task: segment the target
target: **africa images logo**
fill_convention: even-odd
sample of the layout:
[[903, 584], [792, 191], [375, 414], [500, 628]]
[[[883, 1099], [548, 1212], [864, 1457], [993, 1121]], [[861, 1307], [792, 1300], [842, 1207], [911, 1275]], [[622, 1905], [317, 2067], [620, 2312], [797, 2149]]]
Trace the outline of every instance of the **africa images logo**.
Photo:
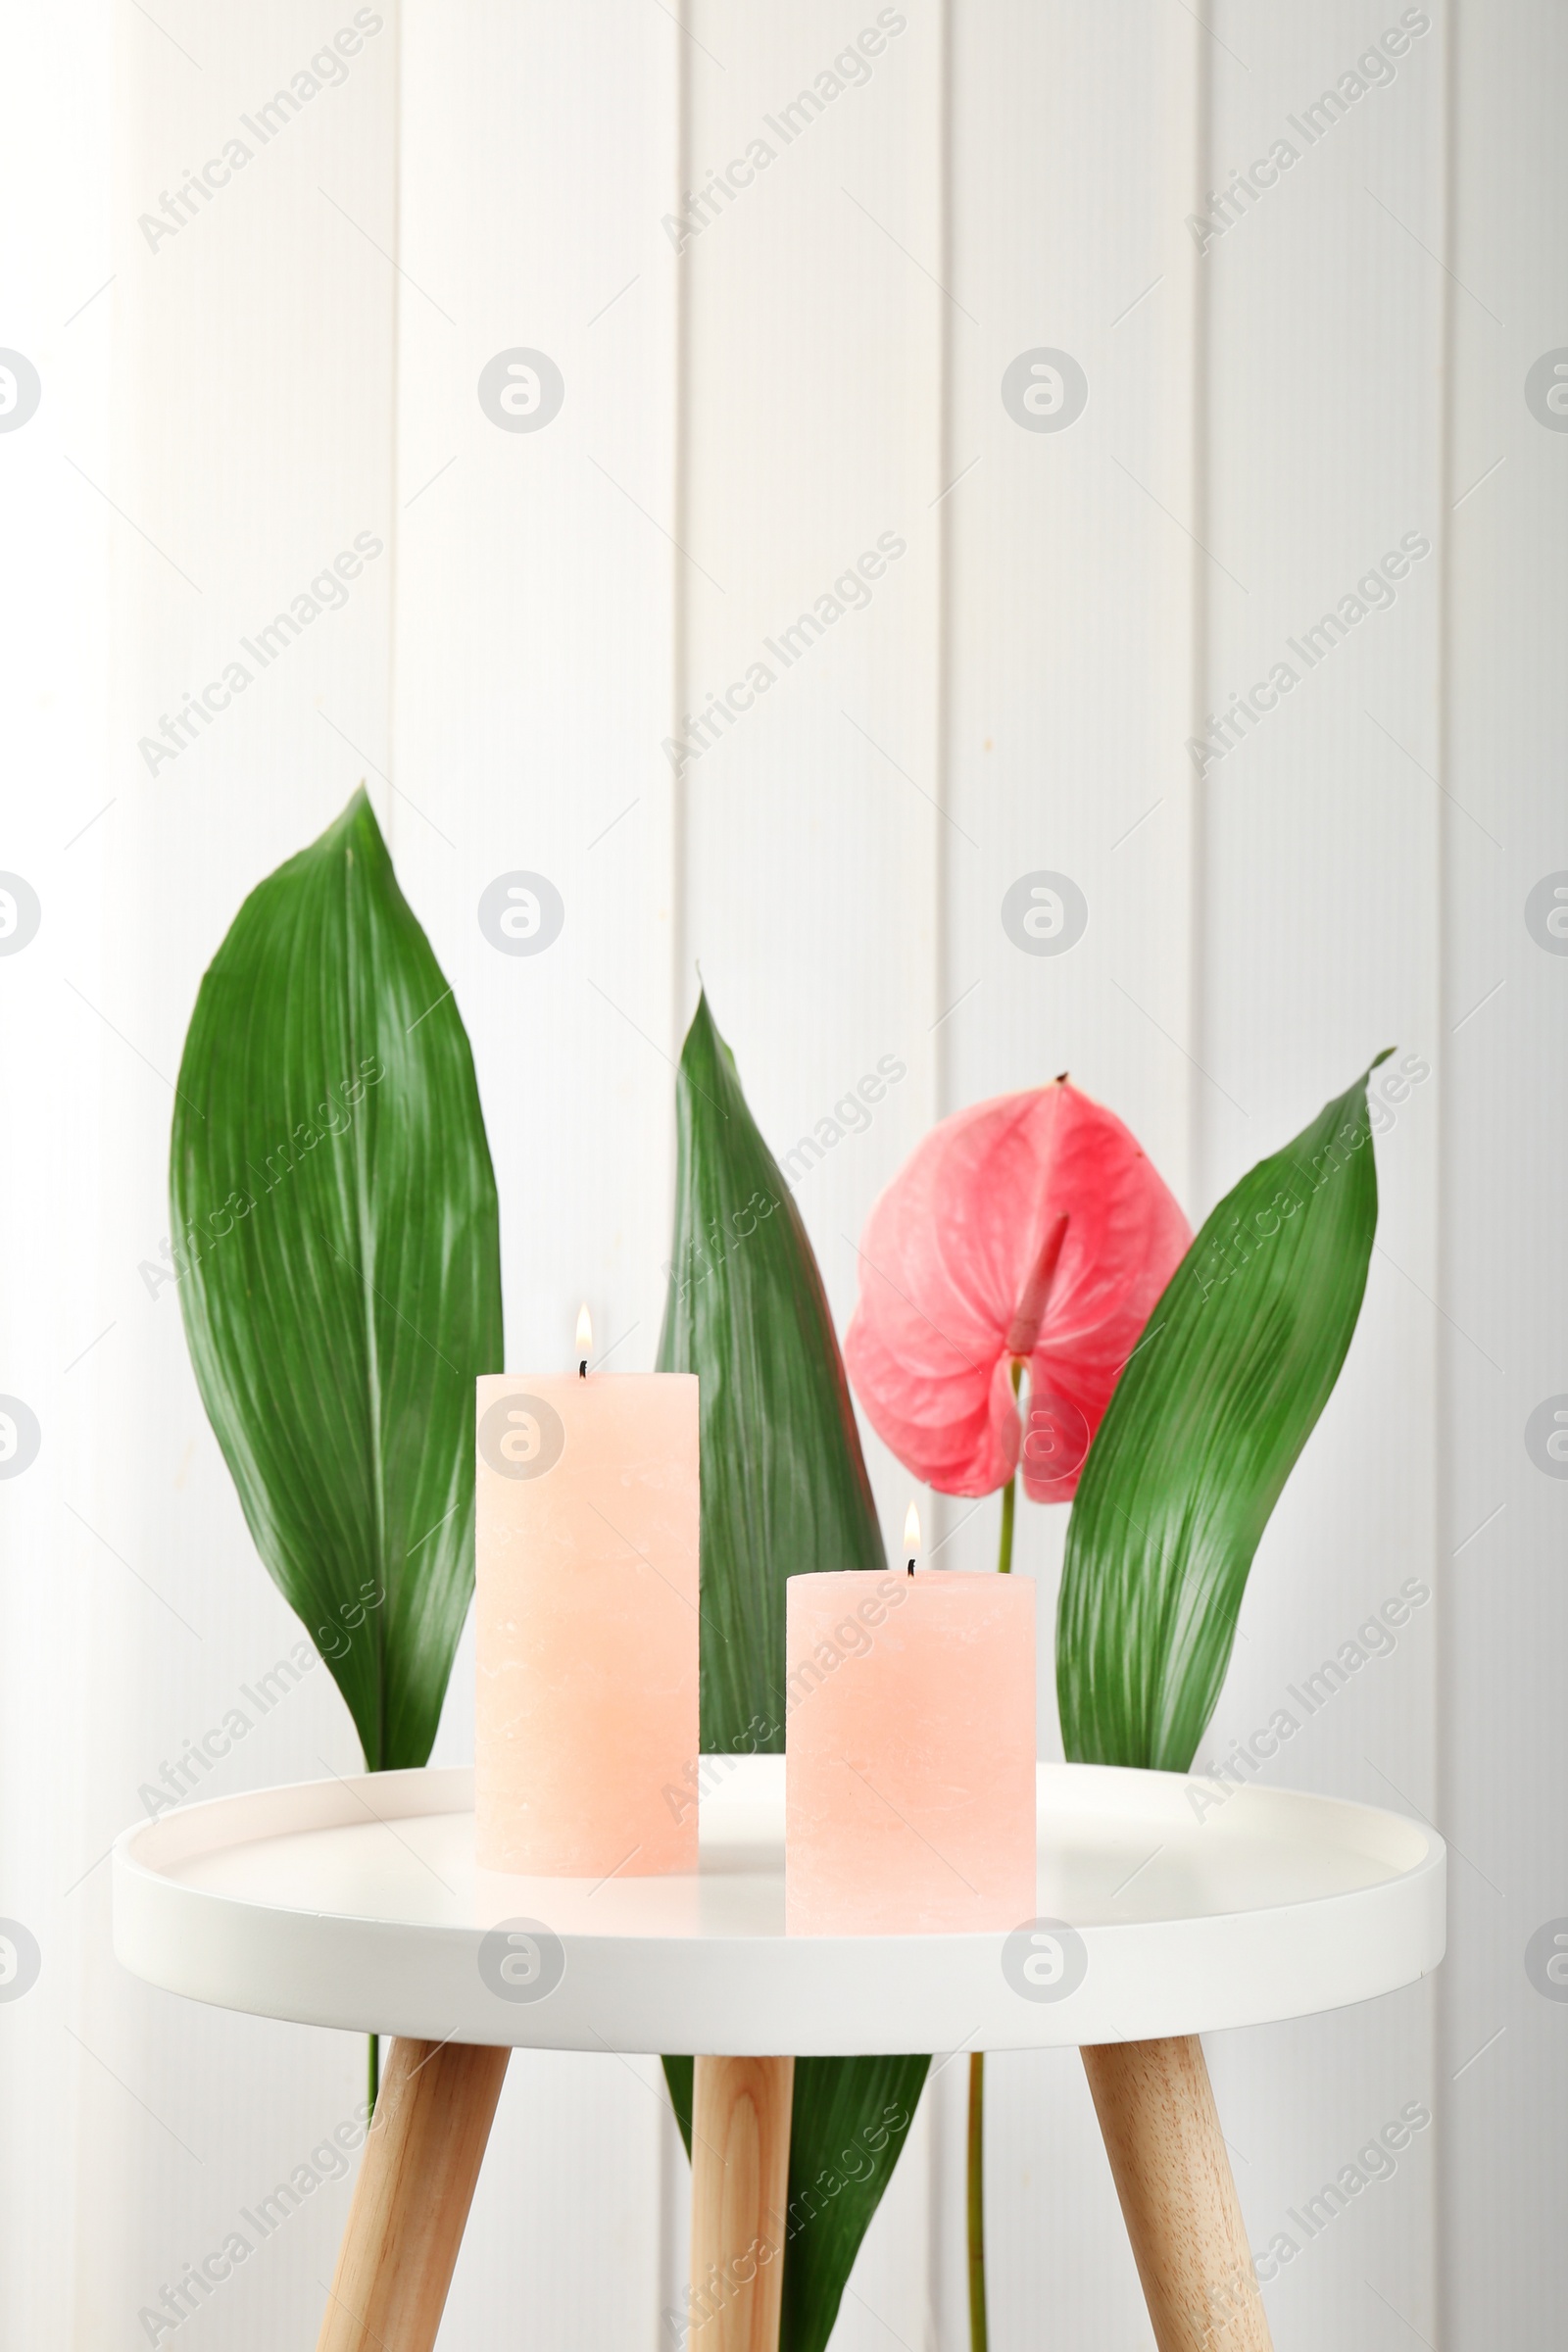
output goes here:
[[1090, 1960], [1082, 1936], [1068, 1923], [1054, 1918], [1036, 1917], [1013, 1929], [1003, 1945], [1002, 1966], [1004, 1979], [1015, 1993], [1032, 2003], [1054, 2002], [1070, 1997], [1084, 1982]]
[[513, 956], [542, 954], [559, 937], [564, 923], [564, 906], [560, 892], [549, 878], [532, 870], [515, 869], [495, 877], [478, 901], [478, 920], [481, 931], [494, 949]]
[[531, 432], [547, 426], [559, 413], [564, 400], [564, 382], [560, 368], [548, 355], [528, 347], [514, 347], [498, 352], [484, 367], [477, 381], [479, 406], [494, 424], [510, 432]]
[[545, 1475], [557, 1464], [564, 1448], [565, 1435], [561, 1416], [546, 1399], [519, 1391], [497, 1399], [485, 1412], [478, 1425], [478, 1447], [481, 1457], [496, 1474], [511, 1479], [532, 1479]]
[[510, 2003], [530, 2003], [547, 1999], [557, 1988], [564, 1976], [566, 1963], [563, 1940], [544, 1923], [531, 1918], [512, 1917], [497, 1924], [481, 1937], [477, 1953], [478, 1975], [493, 1995]]

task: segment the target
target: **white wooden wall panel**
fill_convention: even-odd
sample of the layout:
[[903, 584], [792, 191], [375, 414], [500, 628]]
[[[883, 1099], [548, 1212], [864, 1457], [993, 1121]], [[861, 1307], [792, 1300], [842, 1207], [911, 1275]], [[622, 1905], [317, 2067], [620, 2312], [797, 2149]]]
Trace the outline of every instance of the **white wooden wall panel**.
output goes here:
[[1443, 1807], [1450, 1834], [1488, 1879], [1461, 1872], [1441, 1988], [1440, 2086], [1452, 2125], [1442, 2142], [1441, 2294], [1450, 2343], [1560, 2340], [1568, 2308], [1568, 2250], [1559, 2222], [1568, 2156], [1568, 2018], [1559, 1946], [1555, 1984], [1544, 1973], [1552, 1932], [1568, 1936], [1568, 1840], [1562, 1811], [1568, 1757], [1562, 1695], [1568, 1488], [1524, 1442], [1532, 1414], [1568, 1392], [1567, 1261], [1563, 1208], [1568, 962], [1526, 905], [1542, 880], [1568, 869], [1568, 795], [1563, 780], [1567, 435], [1526, 405], [1525, 379], [1538, 361], [1567, 346], [1561, 227], [1568, 210], [1561, 124], [1568, 34], [1560, 10], [1521, 5], [1504, 16], [1465, 4], [1455, 28], [1448, 491], [1451, 554], [1447, 644], [1444, 1033], [1450, 1071], [1444, 1098], [1444, 1555], [1448, 1591], [1445, 1629]]
[[[851, 0], [806, 14], [761, 16], [742, 0], [714, 0], [692, 15], [684, 188], [699, 189], [755, 142], [775, 152], [734, 203], [682, 244], [685, 311], [681, 714], [698, 711], [759, 662], [757, 702], [723, 738], [683, 763], [685, 904], [679, 980], [683, 1012], [695, 1002], [697, 961], [763, 1129], [781, 1154], [808, 1145], [787, 1166], [841, 1324], [857, 1294], [856, 1244], [865, 1206], [934, 1116], [941, 978], [938, 956], [941, 399], [942, 340], [941, 17], [931, 8], [874, 10]], [[842, 1102], [880, 1062], [903, 1070], [858, 1131]], [[902, 1523], [908, 1476], [877, 1450], [878, 1504]]]
[[[939, 1109], [943, 782], [940, 743], [944, 293], [941, 10], [842, 1], [808, 12], [761, 14], [742, 0], [708, 0], [690, 11], [683, 191], [699, 192], [750, 151], [756, 177], [683, 246], [680, 716], [704, 710], [755, 662], [756, 702], [721, 739], [682, 762], [684, 908], [677, 984], [683, 1013], [695, 1002], [698, 961], [715, 1016], [733, 1046], [752, 1105], [795, 1187], [841, 1329], [854, 1302], [863, 1214]], [[846, 2352], [924, 2338], [924, 2135], [909, 2145], [862, 2253], [834, 2337]], [[902, 1528], [909, 1477], [873, 1440], [867, 1449], [884, 1525]], [[853, 1117], [855, 1088], [879, 1066], [893, 1079], [874, 1110]]]
[[[1305, 108], [1338, 91], [1388, 24], [1348, 5], [1282, 13], [1241, 6], [1213, 16], [1206, 192], [1285, 137], [1298, 158], [1205, 250], [1208, 581], [1204, 718], [1289, 662], [1299, 679], [1201, 781], [1200, 1158], [1203, 1205], [1391, 1044], [1429, 1070], [1379, 1141], [1380, 1234], [1358, 1338], [1315, 1434], [1258, 1549], [1237, 1655], [1202, 1753], [1220, 1756], [1285, 1704], [1300, 1724], [1267, 1777], [1432, 1814], [1436, 1600], [1413, 1613], [1393, 1653], [1370, 1660], [1317, 1715], [1292, 1704], [1287, 1690], [1331, 1657], [1408, 1577], [1435, 1586], [1436, 1107], [1447, 1060], [1439, 1035], [1437, 732], [1443, 214], [1444, 36], [1436, 24], [1355, 77], [1370, 84], [1308, 145]], [[1435, 2139], [1446, 2121], [1435, 2094], [1431, 2002], [1426, 1986], [1341, 2015], [1217, 2039], [1210, 2053], [1254, 2251], [1281, 2239], [1266, 2293], [1281, 2352], [1326, 2340], [1392, 2346], [1436, 2327], [1432, 2281]], [[1440, 2118], [1318, 2237], [1290, 2219], [1407, 2100]], [[1316, 666], [1291, 648], [1409, 532], [1429, 549]]]
[[[0, 2006], [2, 2312], [17, 2340], [99, 2347], [315, 2145], [361, 2095], [362, 2045], [167, 2001], [114, 1967], [101, 1856], [140, 1788], [295, 1638], [255, 1557], [185, 1362], [174, 1291], [142, 1281], [164, 1233], [170, 1082], [201, 971], [246, 889], [318, 830], [365, 774], [478, 1058], [502, 1190], [510, 1363], [560, 1356], [586, 1291], [616, 1362], [652, 1361], [670, 1192], [672, 1061], [699, 960], [754, 1105], [788, 1165], [838, 1312], [855, 1294], [854, 1239], [877, 1190], [934, 1116], [1067, 1066], [1148, 1142], [1194, 1216], [1387, 1042], [1422, 1073], [1386, 1103], [1380, 1238], [1361, 1333], [1263, 1545], [1206, 1753], [1247, 1736], [1409, 1577], [1433, 1588], [1391, 1652], [1371, 1659], [1268, 1770], [1289, 1782], [1431, 1812], [1456, 1840], [1451, 1956], [1438, 1984], [1341, 2016], [1214, 2039], [1209, 2051], [1255, 2250], [1407, 2100], [1436, 2116], [1265, 2289], [1281, 2352], [1326, 2340], [1468, 2351], [1560, 2335], [1567, 2282], [1549, 2220], [1566, 2157], [1560, 2025], [1526, 1969], [1531, 1936], [1568, 1913], [1560, 1822], [1561, 1489], [1527, 1452], [1525, 1422], [1567, 1390], [1556, 1169], [1565, 968], [1524, 920], [1543, 875], [1568, 868], [1560, 767], [1561, 459], [1568, 442], [1537, 419], [1522, 383], [1538, 357], [1568, 343], [1560, 311], [1562, 25], [1533, 4], [1494, 13], [1278, 7], [1194, 13], [831, 1], [785, 17], [716, 0], [679, 11], [425, 1], [380, 18], [345, 74], [265, 139], [241, 129], [356, 11], [285, 1], [244, 22], [206, 0], [9, 34], [5, 171], [18, 268], [0, 338], [38, 360], [46, 401], [24, 433], [0, 437], [13, 675], [24, 682], [0, 864], [38, 887], [46, 920], [25, 956], [0, 960], [0, 1054], [18, 1134], [1, 1171], [0, 1388], [36, 1405], [38, 1463], [1, 1489], [0, 1914], [26, 1920], [46, 1969], [26, 2002]], [[664, 2341], [684, 2263], [686, 2175], [655, 2067], [540, 2057], [514, 2066], [442, 2340]], [[990, 2158], [994, 2342], [1151, 2340], [1079, 2071], [1070, 2053], [992, 2064]], [[962, 2345], [962, 2060], [935, 2080], [848, 2297], [834, 2347]], [[198, 2349], [310, 2341], [347, 2184], [329, 2181], [181, 2331]], [[328, 612], [156, 775], [136, 749], [362, 529], [383, 541], [343, 610]], [[1186, 741], [1412, 531], [1431, 539], [1373, 611], [1200, 778]], [[346, 1768], [356, 1749], [322, 1673], [258, 1726], [211, 1788]], [[560, 938], [537, 957], [504, 956], [480, 931], [477, 902], [498, 875], [539, 871], [564, 903]], [[1019, 954], [1000, 920], [1020, 873], [1069, 873], [1090, 920], [1070, 954]], [[541, 349], [564, 382], [560, 416], [532, 434], [498, 429], [476, 394], [498, 352]], [[1088, 401], [1061, 431], [1025, 430], [1003, 403], [1003, 369], [1022, 352], [1066, 351]], [[780, 637], [885, 531], [906, 543], [869, 593], [786, 663]], [[1039, 1580], [1044, 1747], [1055, 1752], [1049, 1628], [1064, 1513], [1020, 1510], [1019, 1567]], [[193, 219], [151, 248], [137, 218], [244, 135], [254, 150]], [[1186, 218], [1285, 136], [1292, 167], [1202, 250]], [[1431, 15], [1326, 129], [1305, 117], [1389, 28]], [[945, 1557], [981, 1569], [994, 1556], [996, 1505], [942, 1507]], [[869, 1124], [834, 1139], [835, 1106], [882, 1056], [905, 1065]], [[760, 660], [775, 673], [704, 748], [689, 723]], [[437, 1756], [471, 1737], [466, 1644]], [[896, 1522], [906, 1475], [870, 1446], [878, 1504]]]
[[[109, 484], [110, 259], [108, 230], [111, 96], [105, 7], [87, 8], [66, 23], [35, 16], [13, 26], [0, 92], [0, 209], [30, 231], [8, 252], [0, 342], [35, 365], [42, 391], [32, 421], [0, 437], [0, 628], [6, 652], [5, 763], [0, 772], [0, 868], [23, 877], [38, 898], [39, 925], [29, 944], [0, 959], [0, 1095], [6, 1117], [0, 1163], [0, 1227], [6, 1238], [0, 1295], [0, 1389], [36, 1414], [41, 1442], [32, 1467], [0, 1487], [0, 1913], [25, 1927], [40, 1947], [40, 1975], [26, 1998], [0, 2007], [0, 2104], [11, 2123], [0, 2134], [0, 2308], [9, 2336], [70, 2341], [74, 2276], [93, 2259], [68, 2190], [80, 2143], [79, 2092], [86, 2065], [67, 2030], [79, 2024], [80, 1916], [66, 1889], [83, 1866], [92, 1762], [76, 1720], [84, 1655], [105, 1581], [77, 1544], [64, 1506], [91, 1454], [83, 1390], [104, 1325], [92, 1226], [95, 1171], [103, 1149], [97, 1038], [68, 981], [103, 1003], [94, 835], [79, 832], [103, 807], [111, 513], [90, 483]], [[67, 125], [38, 94], [70, 88], [74, 118]]]
[[[674, 795], [661, 744], [670, 727], [673, 627], [675, 257], [660, 226], [676, 182], [677, 31], [661, 11], [499, 5], [461, 10], [411, 4], [404, 11], [398, 396], [399, 545], [391, 831], [400, 871], [456, 989], [471, 1036], [501, 1194], [508, 1366], [565, 1361], [582, 1297], [614, 1369], [648, 1369], [658, 1343], [672, 1183]], [[560, 2344], [654, 2343], [661, 2287], [662, 2076], [651, 2062], [520, 2054], [513, 2062], [442, 2340], [496, 2341], [517, 2310]], [[498, 875], [543, 873], [565, 905], [561, 936], [538, 956], [506, 956], [480, 930], [477, 902]], [[536, 431], [502, 430], [482, 410], [475, 386], [497, 352], [543, 351], [564, 379], [561, 412]], [[459, 1652], [436, 1760], [472, 1756], [472, 1638]]]
[[[961, 1000], [947, 1025], [943, 1109], [1070, 1073], [1126, 1118], [1190, 1210], [1191, 1018], [1189, 997], [1193, 787], [1186, 756], [1198, 603], [1194, 570], [1199, 488], [1193, 409], [1198, 258], [1183, 225], [1196, 173], [1199, 69], [1192, 19], [1132, 6], [1093, 12], [1022, 6], [956, 6], [953, 14], [949, 479], [968, 466], [949, 500], [947, 762], [954, 826], [945, 829], [943, 868], [949, 1001]], [[1084, 2078], [1075, 2054], [993, 2058], [988, 2065], [991, 2307], [998, 2343], [1024, 2342], [1041, 2309], [1065, 2332], [1139, 2345], [1151, 2338]], [[1053, 1621], [1067, 1510], [1019, 1502], [1016, 1568], [1038, 1578], [1041, 1752], [1057, 1756]], [[1043, 870], [1068, 876], [1088, 904], [1084, 936], [1059, 955], [1025, 954], [1002, 923], [1003, 897], [1017, 878]], [[1087, 377], [1087, 406], [1059, 430], [1030, 430], [1004, 402], [1004, 373], [1021, 353], [1063, 351]], [[966, 2341], [961, 2196], [948, 2196], [936, 2255], [944, 2289], [941, 2341]], [[956, 1506], [952, 1557], [968, 1569], [995, 1567], [1000, 1503]], [[962, 2132], [961, 2082], [948, 2129]]]
[[[73, 1878], [143, 1808], [138, 1789], [298, 1639], [297, 1625], [260, 1567], [189, 1372], [176, 1291], [138, 1276], [168, 1232], [167, 1160], [172, 1081], [200, 975], [248, 889], [331, 818], [366, 769], [339, 727], [376, 760], [385, 725], [391, 615], [394, 269], [396, 26], [387, 11], [332, 86], [246, 130], [353, 17], [289, 2], [259, 17], [210, 6], [120, 14], [113, 257], [118, 348], [114, 465], [117, 659], [105, 792], [116, 801], [90, 839], [104, 861], [103, 996], [101, 1097], [114, 1177], [97, 1192], [101, 1321], [118, 1325], [90, 1359], [93, 1451], [71, 1501], [96, 1533], [68, 1520], [63, 1556], [96, 1580], [88, 1731], [93, 1770]], [[363, 2044], [180, 2004], [126, 1978], [109, 1952], [107, 1871], [100, 1862], [69, 1899], [83, 1954], [75, 2030], [83, 2036], [75, 2202], [94, 2258], [80, 2267], [74, 2343], [147, 2341], [136, 2315], [328, 2135], [363, 2095]], [[348, 2183], [327, 2181], [181, 2328], [195, 2347], [310, 2339]], [[319, 1666], [213, 1774], [212, 1790], [353, 1768], [358, 1742]], [[382, 546], [348, 594], [265, 665], [241, 650], [362, 532]], [[238, 658], [252, 680], [174, 761], [150, 769], [137, 744]], [[236, 136], [252, 155], [176, 234], [150, 245], [138, 220]]]

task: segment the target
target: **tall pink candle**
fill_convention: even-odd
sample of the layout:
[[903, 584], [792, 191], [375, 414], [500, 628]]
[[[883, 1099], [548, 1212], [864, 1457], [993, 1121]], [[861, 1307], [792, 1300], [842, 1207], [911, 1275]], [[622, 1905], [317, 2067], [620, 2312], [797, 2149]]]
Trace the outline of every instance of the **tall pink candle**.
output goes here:
[[820, 1572], [789, 1578], [786, 1607], [786, 1916], [791, 1934], [833, 1935], [1011, 1930], [1035, 1913], [1035, 1592], [1032, 1581], [1018, 1576], [921, 1571], [905, 1573]]
[[697, 1870], [696, 1808], [672, 1805], [666, 1791], [687, 1786], [699, 1755], [699, 1385], [694, 1375], [486, 1375], [477, 1380], [476, 1612], [476, 1858], [481, 1868], [516, 1873], [602, 1878]]

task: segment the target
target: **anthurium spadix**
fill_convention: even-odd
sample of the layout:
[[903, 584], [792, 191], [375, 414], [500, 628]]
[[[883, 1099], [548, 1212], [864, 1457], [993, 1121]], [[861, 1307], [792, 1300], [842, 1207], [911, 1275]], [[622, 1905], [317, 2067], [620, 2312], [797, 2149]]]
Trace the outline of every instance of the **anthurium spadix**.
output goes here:
[[[1025, 1491], [1036, 1501], [1067, 1501], [1119, 1374], [1190, 1239], [1188, 1221], [1162, 1179], [1121, 1119], [1065, 1081], [990, 1100], [951, 1115], [926, 1136], [871, 1209], [859, 1250], [859, 1299], [847, 1333], [846, 1357], [856, 1396], [880, 1437], [918, 1479], [945, 1494], [981, 1496], [1006, 1485], [1021, 1464]], [[1016, 1370], [1029, 1373], [1021, 1427]]]

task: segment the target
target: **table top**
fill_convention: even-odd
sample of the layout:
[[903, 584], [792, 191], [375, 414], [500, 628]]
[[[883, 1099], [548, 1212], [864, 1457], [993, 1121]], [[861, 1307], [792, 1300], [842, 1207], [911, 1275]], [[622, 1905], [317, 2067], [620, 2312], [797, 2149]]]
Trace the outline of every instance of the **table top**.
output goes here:
[[603, 1881], [522, 1878], [478, 1871], [473, 1858], [472, 1774], [465, 1770], [402, 1771], [306, 1784], [194, 1804], [126, 1831], [115, 1848], [115, 1945], [122, 1964], [157, 1985], [220, 2006], [321, 2026], [493, 2044], [665, 2053], [832, 2054], [1018, 2048], [1149, 2038], [1264, 2022], [1344, 2005], [1393, 1989], [1434, 1969], [1445, 1950], [1446, 1847], [1426, 1823], [1323, 1796], [1090, 1765], [1039, 1766], [1037, 1917], [1006, 1934], [811, 1938], [784, 1932], [782, 1757], [712, 1759], [696, 1876]]

